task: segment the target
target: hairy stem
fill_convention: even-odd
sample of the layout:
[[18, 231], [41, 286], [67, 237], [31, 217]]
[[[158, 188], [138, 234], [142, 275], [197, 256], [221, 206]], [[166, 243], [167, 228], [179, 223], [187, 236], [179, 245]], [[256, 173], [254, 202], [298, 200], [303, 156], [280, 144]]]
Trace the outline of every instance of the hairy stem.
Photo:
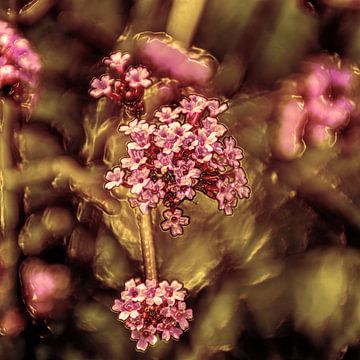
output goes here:
[[152, 280], [153, 279], [157, 279], [157, 272], [156, 267], [155, 252], [153, 234], [153, 227], [151, 215], [151, 211], [149, 214], [145, 214], [137, 213], [137, 222], [139, 227], [140, 233], [141, 244], [143, 257], [146, 279]]

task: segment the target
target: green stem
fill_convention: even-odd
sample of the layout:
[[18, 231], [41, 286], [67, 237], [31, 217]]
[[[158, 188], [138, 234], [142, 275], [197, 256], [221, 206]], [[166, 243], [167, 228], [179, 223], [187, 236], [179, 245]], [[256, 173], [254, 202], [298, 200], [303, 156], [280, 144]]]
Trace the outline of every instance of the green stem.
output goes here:
[[155, 251], [153, 235], [153, 228], [151, 212], [149, 214], [145, 214], [137, 213], [137, 222], [139, 227], [142, 251], [144, 264], [145, 272], [146, 279], [152, 280], [153, 279], [157, 279], [156, 261], [155, 256]]

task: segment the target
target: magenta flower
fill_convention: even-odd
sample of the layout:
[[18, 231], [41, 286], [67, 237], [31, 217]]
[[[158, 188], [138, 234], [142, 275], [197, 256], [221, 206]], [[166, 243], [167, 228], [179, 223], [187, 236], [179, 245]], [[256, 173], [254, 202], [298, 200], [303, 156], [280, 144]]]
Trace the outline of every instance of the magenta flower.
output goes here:
[[148, 168], [144, 168], [142, 169], [137, 169], [133, 171], [131, 175], [127, 180], [128, 184], [132, 185], [131, 192], [136, 194], [140, 194], [144, 187], [149, 183], [150, 179], [149, 176], [148, 178], [150, 172]]
[[158, 340], [158, 336], [165, 341], [169, 341], [171, 337], [178, 340], [181, 335], [189, 326], [188, 320], [192, 320], [192, 310], [186, 308], [186, 304], [184, 300], [187, 293], [182, 284], [174, 280], [170, 283], [167, 281], [158, 282], [155, 280], [146, 280], [145, 284], [132, 279], [125, 284], [126, 291], [121, 292], [121, 299], [115, 299], [112, 310], [119, 313], [118, 319], [124, 322], [125, 326], [131, 330], [131, 338], [137, 341], [136, 348], [141, 351], [145, 351], [149, 344], [154, 345]]
[[124, 175], [125, 177], [125, 172], [119, 167], [115, 167], [112, 171], [108, 171], [106, 174], [105, 178], [108, 182], [105, 185], [105, 189], [110, 190], [121, 185], [123, 183]]
[[159, 119], [160, 122], [167, 123], [171, 123], [179, 117], [180, 110], [178, 108], [174, 110], [171, 107], [167, 106], [163, 106], [160, 111], [155, 112], [155, 114], [154, 116]]
[[95, 98], [99, 98], [102, 96], [108, 96], [111, 94], [112, 90], [112, 86], [115, 80], [109, 77], [111, 76], [107, 75], [103, 75], [100, 79], [96, 78], [95, 78], [91, 81], [90, 85], [92, 88], [90, 91], [90, 95], [94, 97]]
[[132, 279], [125, 283], [125, 289], [121, 294], [121, 299], [125, 301], [126, 301], [130, 300], [135, 302], [138, 301], [142, 301], [145, 299], [145, 295], [146, 285], [142, 284], [137, 285], [135, 281]]
[[193, 318], [193, 313], [192, 309], [186, 309], [186, 304], [183, 302], [178, 301], [180, 302], [177, 303], [178, 306], [173, 315], [174, 319], [178, 322], [180, 327], [182, 330], [186, 330], [189, 326], [189, 324], [188, 320], [192, 320]]
[[140, 87], [147, 88], [151, 86], [152, 82], [149, 78], [150, 74], [146, 67], [140, 66], [136, 66], [138, 67], [132, 67], [127, 70], [125, 74], [125, 79], [128, 83], [131, 88], [138, 88]]
[[116, 312], [120, 312], [119, 316], [119, 320], [125, 320], [129, 318], [135, 318], [139, 316], [139, 312], [138, 311], [141, 307], [141, 306], [138, 302], [134, 302], [131, 300], [126, 301], [126, 302], [116, 299], [114, 304], [112, 308], [112, 310]]
[[184, 99], [180, 101], [181, 108], [180, 106], [180, 111], [185, 114], [189, 114], [191, 116], [195, 114], [196, 113], [202, 113], [206, 107], [207, 105], [207, 99], [201, 96], [197, 95], [190, 95], [188, 99], [184, 98]]
[[109, 58], [105, 58], [104, 60], [104, 64], [108, 65], [110, 67], [116, 69], [121, 74], [124, 70], [125, 65], [126, 65], [130, 59], [130, 55], [126, 53], [122, 54], [122, 52], [120, 51], [114, 52], [116, 53], [111, 54]]
[[195, 167], [195, 162], [191, 160], [186, 161], [182, 160], [177, 161], [177, 165], [174, 169], [174, 174], [176, 179], [176, 183], [181, 186], [184, 185], [190, 186], [189, 185], [193, 184], [193, 179], [197, 179], [200, 177], [201, 171], [200, 169], [196, 168]]
[[147, 159], [144, 155], [144, 150], [131, 149], [130, 148], [128, 152], [130, 156], [130, 158], [125, 158], [121, 159], [121, 165], [124, 169], [128, 168], [131, 170], [135, 170], [139, 168], [142, 165], [146, 163]]
[[229, 104], [225, 103], [220, 104], [220, 101], [216, 99], [212, 99], [212, 100], [207, 101], [207, 108], [209, 109], [210, 115], [211, 117], [215, 117], [220, 114], [224, 112], [228, 109], [228, 105]]
[[127, 125], [123, 125], [119, 127], [119, 131], [122, 132], [123, 132], [127, 135], [131, 134], [135, 132], [144, 130], [149, 129], [150, 129], [150, 125], [144, 120], [142, 120], [136, 119], [132, 121]]
[[141, 351], [145, 351], [150, 343], [150, 345], [155, 345], [158, 339], [155, 335], [157, 329], [152, 326], [149, 326], [149, 327], [141, 329], [142, 330], [133, 330], [131, 334], [131, 338], [135, 340], [139, 340], [137, 342], [136, 348]]
[[240, 161], [243, 157], [243, 152], [241, 148], [236, 147], [236, 143], [234, 138], [232, 137], [226, 137], [224, 140], [225, 147], [224, 150], [224, 155], [229, 165], [234, 167], [238, 167], [240, 166], [239, 159]]
[[159, 285], [157, 293], [165, 298], [166, 302], [171, 305], [175, 304], [176, 300], [181, 301], [183, 301], [185, 297], [185, 294], [183, 290], [182, 291], [183, 285], [175, 280], [173, 280], [170, 285], [167, 281], [162, 281]]
[[166, 231], [170, 230], [171, 235], [175, 237], [175, 236], [182, 235], [183, 233], [183, 228], [181, 227], [188, 225], [190, 221], [189, 217], [185, 216], [182, 216], [182, 210], [180, 209], [176, 209], [173, 211], [169, 210], [165, 211], [163, 215], [166, 220], [161, 223], [161, 226], [162, 230]]
[[160, 154], [157, 154], [157, 158], [158, 159], [154, 160], [154, 166], [159, 169], [160, 169], [162, 174], [164, 174], [168, 171], [166, 170], [173, 170], [173, 161], [174, 153], [166, 154], [162, 153], [158, 153]]
[[178, 340], [183, 333], [183, 331], [179, 328], [173, 325], [173, 319], [169, 318], [166, 318], [162, 323], [158, 324], [157, 329], [158, 331], [162, 332], [162, 337], [160, 338], [164, 341], [169, 341], [171, 337], [177, 340]]
[[224, 180], [219, 180], [217, 184], [217, 186], [219, 190], [217, 195], [216, 196], [217, 201], [218, 199], [219, 210], [224, 210], [225, 214], [228, 215], [232, 215], [233, 213], [233, 209], [237, 204], [237, 200], [233, 185], [233, 183], [229, 183], [228, 177]]
[[202, 120], [203, 125], [207, 135], [209, 136], [213, 133], [215, 133], [217, 138], [219, 138], [225, 134], [227, 130], [225, 126], [221, 124], [219, 124], [216, 118], [208, 117], [206, 119]]
[[181, 148], [181, 143], [178, 139], [178, 138], [174, 133], [169, 127], [168, 125], [160, 125], [159, 129], [156, 133], [155, 138], [155, 145], [160, 148], [162, 148], [163, 153], [165, 154], [169, 154], [172, 152], [179, 152]]

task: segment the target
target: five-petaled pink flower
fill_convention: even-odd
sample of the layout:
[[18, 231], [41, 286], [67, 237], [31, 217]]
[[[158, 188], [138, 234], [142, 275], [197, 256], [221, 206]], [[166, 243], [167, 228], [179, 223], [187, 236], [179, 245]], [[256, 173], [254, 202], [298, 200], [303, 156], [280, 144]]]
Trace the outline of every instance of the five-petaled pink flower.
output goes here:
[[125, 79], [128, 83], [130, 87], [135, 88], [141, 87], [146, 88], [150, 87], [152, 83], [152, 82], [149, 78], [150, 74], [146, 67], [140, 66], [136, 66], [138, 67], [133, 67], [129, 68], [125, 74]]
[[90, 91], [90, 95], [94, 97], [95, 98], [100, 98], [100, 97], [105, 95], [106, 96], [110, 95], [112, 91], [112, 86], [115, 80], [113, 79], [108, 75], [102, 75], [100, 79], [96, 78], [95, 78], [91, 81], [90, 85], [92, 88]]
[[182, 235], [183, 233], [183, 226], [184, 226], [188, 225], [190, 221], [189, 217], [185, 216], [182, 216], [182, 210], [180, 209], [176, 209], [173, 211], [169, 210], [165, 211], [163, 215], [165, 219], [166, 220], [161, 223], [161, 228], [165, 231], [171, 230], [170, 231], [171, 235], [175, 237], [175, 236]]
[[130, 55], [127, 53], [122, 54], [122, 52], [120, 51], [114, 52], [116, 53], [111, 54], [109, 58], [105, 58], [103, 63], [115, 69], [121, 74], [124, 70], [125, 65], [127, 64], [130, 59]]
[[160, 111], [155, 112], [155, 114], [154, 116], [159, 119], [160, 122], [166, 123], [170, 123], [177, 119], [179, 116], [180, 111], [179, 108], [177, 108], [173, 110], [171, 107], [167, 106], [163, 106]]
[[115, 167], [112, 171], [108, 171], [106, 174], [105, 178], [108, 182], [105, 184], [105, 188], [108, 190], [110, 190], [121, 185], [123, 183], [124, 175], [125, 177], [125, 172], [119, 167]]
[[206, 107], [207, 105], [207, 99], [201, 96], [197, 95], [190, 95], [188, 99], [186, 98], [180, 101], [180, 106], [181, 104], [180, 110], [182, 113], [192, 115], [196, 113], [202, 113]]

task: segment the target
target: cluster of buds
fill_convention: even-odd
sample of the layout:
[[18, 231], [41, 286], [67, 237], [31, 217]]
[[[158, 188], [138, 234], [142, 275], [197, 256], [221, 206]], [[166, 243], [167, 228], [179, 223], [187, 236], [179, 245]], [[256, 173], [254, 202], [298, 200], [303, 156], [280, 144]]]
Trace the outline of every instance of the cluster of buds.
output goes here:
[[12, 28], [5, 22], [0, 21], [0, 86], [3, 96], [10, 96], [24, 107], [31, 108], [38, 97], [38, 85], [39, 75], [41, 68], [41, 63], [39, 57], [31, 47], [29, 41], [22, 37]]
[[348, 124], [355, 109], [352, 92], [356, 77], [356, 69], [342, 63], [338, 57], [332, 56], [325, 56], [309, 61], [303, 75], [297, 80], [295, 89], [290, 89], [293, 93], [291, 99], [286, 101], [282, 106], [279, 117], [279, 129], [275, 139], [278, 155], [283, 158], [292, 159], [302, 154], [305, 143], [315, 146], [330, 146], [334, 144], [337, 132]]
[[143, 99], [144, 89], [148, 88], [152, 83], [151, 79], [149, 79], [150, 74], [147, 68], [141, 65], [135, 66], [128, 65], [130, 61], [130, 55], [126, 53], [122, 54], [119, 50], [103, 60], [104, 64], [109, 68], [109, 74], [102, 75], [100, 78], [94, 78], [91, 82], [90, 95], [95, 98], [106, 97], [118, 104], [124, 106], [128, 110], [130, 114], [139, 115], [144, 112], [144, 104]]
[[188, 329], [190, 320], [194, 317], [191, 309], [187, 309], [184, 300], [187, 294], [182, 284], [176, 281], [169, 282], [163, 281], [159, 283], [155, 280], [146, 280], [145, 283], [132, 279], [125, 283], [125, 290], [121, 292], [121, 299], [115, 299], [112, 310], [119, 313], [118, 319], [125, 323], [125, 326], [131, 330], [131, 338], [137, 341], [137, 349], [141, 351], [145, 351], [149, 344], [154, 346], [158, 339], [158, 335], [164, 341], [168, 341], [172, 338], [178, 340], [184, 331]]
[[120, 185], [128, 188], [135, 197], [129, 199], [130, 205], [134, 207], [139, 207], [142, 213], [147, 214], [150, 208], [155, 208], [161, 201], [167, 209], [163, 214], [165, 219], [160, 225], [164, 231], [170, 230], [171, 236], [183, 235], [183, 226], [189, 224], [190, 219], [186, 216], [182, 216], [182, 210], [178, 207], [184, 200], [194, 200], [197, 190], [217, 201], [219, 209], [224, 211], [226, 215], [231, 215], [239, 199], [250, 197], [250, 189], [247, 185], [247, 178], [244, 170], [240, 164], [240, 160], [244, 158], [242, 148], [237, 147], [235, 139], [231, 136], [223, 137], [227, 130], [225, 126], [218, 122], [217, 116], [227, 110], [228, 105], [216, 99], [210, 99], [197, 95], [191, 95], [182, 99], [177, 106], [163, 106], [155, 112], [154, 119], [150, 122], [141, 119], [135, 119], [127, 125], [120, 126], [119, 131], [129, 135], [131, 140], [127, 145], [128, 157], [121, 159], [121, 165], [107, 172], [105, 188], [109, 190]]

